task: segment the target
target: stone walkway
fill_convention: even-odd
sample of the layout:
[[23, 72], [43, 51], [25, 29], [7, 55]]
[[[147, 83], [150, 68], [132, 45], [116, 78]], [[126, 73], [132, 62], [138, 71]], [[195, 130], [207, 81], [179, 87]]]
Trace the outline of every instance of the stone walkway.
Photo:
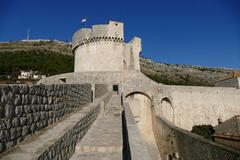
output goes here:
[[104, 108], [104, 112], [102, 112], [83, 138], [76, 146], [75, 152], [73, 156], [72, 155], [71, 160], [79, 160], [77, 159], [86, 160], [118, 160], [122, 159], [122, 148], [123, 144], [122, 135], [122, 126], [121, 113], [122, 109], [120, 96], [118, 95], [113, 95], [113, 96], [106, 107]]

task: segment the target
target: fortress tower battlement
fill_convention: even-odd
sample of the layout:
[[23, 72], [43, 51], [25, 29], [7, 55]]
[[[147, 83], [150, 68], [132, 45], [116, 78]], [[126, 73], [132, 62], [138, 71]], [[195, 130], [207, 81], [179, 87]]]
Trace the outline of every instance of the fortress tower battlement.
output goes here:
[[73, 35], [72, 46], [73, 50], [80, 45], [88, 44], [92, 42], [97, 42], [106, 40], [107, 41], [123, 42], [124, 40], [124, 26], [122, 22], [109, 21], [109, 24], [97, 25], [93, 25], [92, 28], [83, 28], [79, 30]]
[[108, 24], [94, 25], [90, 28], [83, 28], [78, 31], [73, 35], [72, 44], [72, 49], [75, 55], [74, 72], [105, 71], [117, 71], [136, 70], [140, 70], [139, 58], [139, 54], [141, 51], [141, 39], [136, 37], [128, 43], [124, 43], [124, 24], [120, 22], [110, 21]]

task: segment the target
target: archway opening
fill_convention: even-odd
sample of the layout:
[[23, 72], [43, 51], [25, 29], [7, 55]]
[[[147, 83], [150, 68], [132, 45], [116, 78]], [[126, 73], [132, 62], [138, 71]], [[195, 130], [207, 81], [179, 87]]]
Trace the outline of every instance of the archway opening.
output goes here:
[[152, 159], [156, 159], [157, 160], [159, 157], [159, 153], [155, 139], [153, 131], [152, 114], [152, 101], [151, 97], [144, 93], [140, 92], [132, 92], [126, 96], [126, 102], [128, 102], [130, 108], [136, 123], [143, 138], [151, 155]]
[[161, 99], [161, 114], [164, 118], [173, 123], [174, 123], [174, 118], [175, 120], [174, 114], [174, 110], [172, 106], [172, 103], [169, 98], [165, 97]]

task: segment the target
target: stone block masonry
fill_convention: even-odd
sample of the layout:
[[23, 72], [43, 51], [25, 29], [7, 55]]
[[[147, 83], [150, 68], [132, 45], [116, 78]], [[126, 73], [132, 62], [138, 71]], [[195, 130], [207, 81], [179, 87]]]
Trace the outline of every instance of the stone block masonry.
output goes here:
[[236, 160], [240, 159], [240, 151], [233, 149], [203, 138], [203, 137], [197, 135], [190, 132], [177, 127], [170, 122], [165, 119], [158, 117], [156, 117], [155, 126], [155, 135], [162, 158], [166, 159], [167, 157], [176, 155], [177, 152], [179, 156], [179, 157], [185, 160]]
[[100, 112], [100, 104], [107, 104], [110, 98], [111, 98], [111, 94], [106, 94], [95, 101], [84, 106], [78, 110], [66, 116], [60, 121], [48, 127], [38, 134], [29, 138], [20, 144], [12, 150], [6, 154], [0, 157], [1, 160], [37, 160], [35, 159], [42, 160], [47, 160], [51, 159], [58, 160], [66, 160], [71, 157], [75, 150], [76, 144], [81, 140], [92, 124], [98, 116]]
[[81, 121], [79, 121], [60, 138], [43, 152], [38, 158], [38, 160], [55, 159], [68, 159], [74, 154], [76, 143], [83, 138], [83, 137], [88, 130], [96, 119], [100, 111], [100, 106], [99, 104], [93, 107], [90, 107], [90, 110], [84, 114], [80, 120]]
[[63, 117], [67, 114], [73, 111], [90, 102], [92, 99], [91, 84], [58, 84], [56, 85], [0, 85], [0, 153], [10, 149], [17, 144], [22, 141], [36, 132], [41, 130], [57, 121]]
[[95, 98], [99, 98], [100, 97], [106, 93], [108, 92], [108, 85], [104, 84], [95, 84]]

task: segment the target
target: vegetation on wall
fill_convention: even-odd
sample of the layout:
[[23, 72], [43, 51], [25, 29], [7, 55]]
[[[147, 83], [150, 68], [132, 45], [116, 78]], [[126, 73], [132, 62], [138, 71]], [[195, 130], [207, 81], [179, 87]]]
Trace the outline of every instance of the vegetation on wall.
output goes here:
[[215, 131], [212, 125], [195, 125], [194, 127], [193, 125], [191, 132], [201, 136], [208, 139], [213, 140], [212, 133], [213, 135]]

